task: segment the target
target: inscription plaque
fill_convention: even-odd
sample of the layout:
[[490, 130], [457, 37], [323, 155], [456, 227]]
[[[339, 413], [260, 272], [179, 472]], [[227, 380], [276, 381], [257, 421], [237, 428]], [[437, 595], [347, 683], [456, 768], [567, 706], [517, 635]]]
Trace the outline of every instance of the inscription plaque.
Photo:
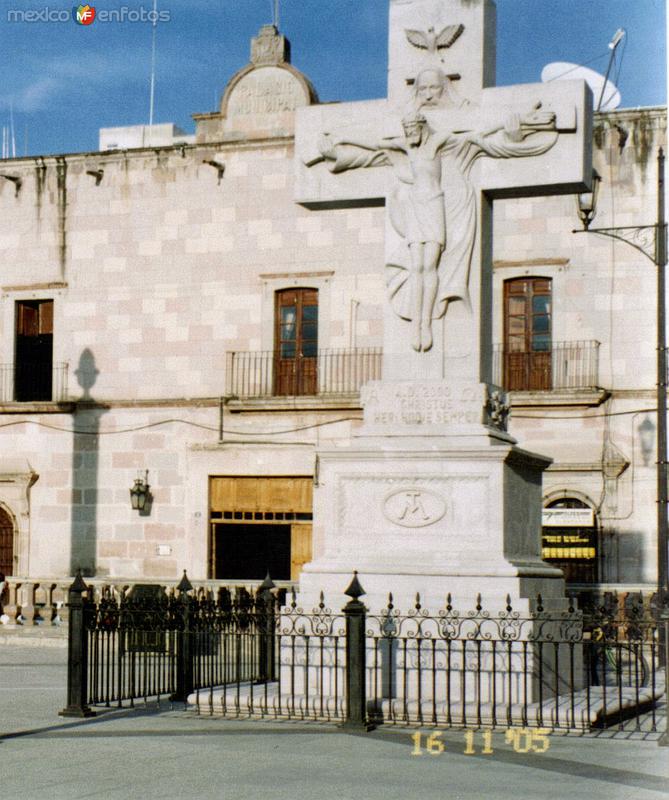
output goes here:
[[483, 398], [483, 388], [479, 385], [448, 385], [444, 383], [387, 383], [371, 382], [362, 387], [361, 399], [365, 412], [365, 417], [372, 425], [405, 426], [466, 426], [480, 424], [482, 420]]
[[308, 103], [303, 86], [291, 74], [280, 68], [268, 67], [253, 71], [243, 78], [234, 89], [229, 99], [228, 116], [280, 113], [293, 110]]

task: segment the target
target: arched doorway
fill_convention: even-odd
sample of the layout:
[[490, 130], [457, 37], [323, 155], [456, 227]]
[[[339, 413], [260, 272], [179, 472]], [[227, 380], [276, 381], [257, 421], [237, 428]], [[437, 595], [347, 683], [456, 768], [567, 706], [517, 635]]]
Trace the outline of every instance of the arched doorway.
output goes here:
[[0, 507], [0, 572], [6, 576], [14, 574], [14, 535], [15, 531], [14, 524], [12, 519], [5, 509]]
[[572, 497], [565, 497], [550, 502], [542, 511], [542, 558], [552, 564], [562, 569], [567, 583], [593, 584], [598, 582], [598, 540], [596, 519], [593, 508], [580, 499]]

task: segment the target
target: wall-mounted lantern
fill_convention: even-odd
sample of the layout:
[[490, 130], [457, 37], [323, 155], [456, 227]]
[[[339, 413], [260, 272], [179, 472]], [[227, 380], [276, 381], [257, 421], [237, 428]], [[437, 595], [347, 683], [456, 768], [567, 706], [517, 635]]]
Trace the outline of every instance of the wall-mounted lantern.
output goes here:
[[148, 470], [146, 470], [143, 478], [140, 473], [135, 480], [134, 485], [130, 490], [131, 505], [133, 510], [142, 511], [145, 509], [150, 496], [148, 480]]
[[592, 190], [589, 192], [577, 193], [578, 214], [583, 226], [584, 230], [588, 230], [590, 224], [596, 213], [597, 207], [597, 199], [601, 178], [597, 172], [593, 170], [592, 179]]

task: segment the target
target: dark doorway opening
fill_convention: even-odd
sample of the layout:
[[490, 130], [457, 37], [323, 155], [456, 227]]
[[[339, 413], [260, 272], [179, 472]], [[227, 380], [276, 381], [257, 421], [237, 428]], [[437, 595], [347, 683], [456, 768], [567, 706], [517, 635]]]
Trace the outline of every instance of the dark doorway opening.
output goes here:
[[12, 520], [5, 510], [0, 508], [0, 572], [5, 576], [9, 576], [15, 574], [14, 561], [14, 525]]
[[15, 355], [15, 400], [19, 402], [38, 401], [52, 401], [53, 345], [53, 300], [17, 302]]
[[290, 580], [291, 570], [291, 525], [261, 524], [214, 524], [215, 554], [215, 579], [263, 580], [268, 571], [272, 578], [278, 580]]

